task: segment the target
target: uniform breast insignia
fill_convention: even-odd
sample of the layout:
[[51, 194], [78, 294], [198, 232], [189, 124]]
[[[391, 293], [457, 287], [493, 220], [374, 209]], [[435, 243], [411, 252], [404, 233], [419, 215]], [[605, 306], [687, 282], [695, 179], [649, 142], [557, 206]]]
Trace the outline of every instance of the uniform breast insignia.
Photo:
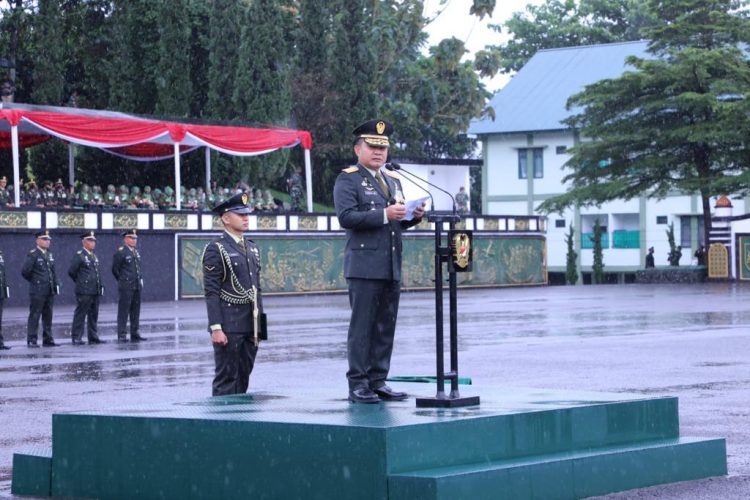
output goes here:
[[385, 170], [384, 174], [392, 178], [400, 180], [401, 178], [399, 174], [395, 172], [389, 170]]
[[206, 265], [204, 266], [207, 271], [212, 272], [215, 268], [216, 270], [216, 266], [212, 266]]
[[342, 171], [346, 173], [353, 173], [358, 171], [360, 169], [356, 166], [351, 166], [349, 167], [342, 170]]

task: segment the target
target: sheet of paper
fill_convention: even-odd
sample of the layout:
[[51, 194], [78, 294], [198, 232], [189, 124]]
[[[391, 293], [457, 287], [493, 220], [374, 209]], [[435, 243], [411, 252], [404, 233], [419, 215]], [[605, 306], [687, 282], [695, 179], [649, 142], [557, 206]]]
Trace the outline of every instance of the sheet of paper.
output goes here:
[[411, 221], [414, 217], [414, 210], [419, 207], [428, 200], [431, 199], [427, 196], [422, 198], [411, 200], [406, 201], [405, 205], [406, 211], [406, 216], [401, 220]]

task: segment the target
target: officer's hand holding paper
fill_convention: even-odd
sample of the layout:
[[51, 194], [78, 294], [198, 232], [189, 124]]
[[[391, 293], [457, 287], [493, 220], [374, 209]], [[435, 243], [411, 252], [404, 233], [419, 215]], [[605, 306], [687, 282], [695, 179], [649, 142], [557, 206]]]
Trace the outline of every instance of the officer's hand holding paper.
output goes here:
[[420, 198], [406, 201], [405, 206], [406, 210], [406, 214], [402, 220], [409, 221], [413, 219], [415, 214], [414, 213], [417, 208], [422, 206], [429, 198], [429, 196]]

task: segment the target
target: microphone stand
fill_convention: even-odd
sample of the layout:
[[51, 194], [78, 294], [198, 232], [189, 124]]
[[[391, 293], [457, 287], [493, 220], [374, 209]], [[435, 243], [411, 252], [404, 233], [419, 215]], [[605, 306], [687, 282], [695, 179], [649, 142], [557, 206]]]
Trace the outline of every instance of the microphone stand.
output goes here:
[[[457, 328], [457, 285], [456, 272], [452, 266], [448, 265], [449, 297], [450, 371], [445, 373], [444, 356], [444, 322], [443, 299], [443, 263], [448, 263], [451, 258], [451, 243], [450, 238], [460, 217], [456, 212], [455, 198], [447, 191], [412, 173], [405, 170], [399, 164], [391, 163], [386, 165], [386, 170], [399, 171], [408, 175], [407, 179], [428, 193], [432, 201], [432, 210], [427, 213], [427, 220], [434, 223], [435, 252], [434, 257], [435, 281], [436, 337], [436, 372], [437, 388], [435, 398], [416, 398], [416, 407], [434, 407], [447, 408], [479, 405], [480, 400], [479, 396], [461, 397], [458, 386], [459, 377], [458, 368]], [[413, 180], [413, 178], [420, 180], [448, 195], [452, 199], [453, 207], [451, 214], [439, 213], [435, 210], [434, 199], [429, 191]], [[448, 241], [443, 245], [444, 223], [448, 223]], [[446, 395], [445, 388], [445, 379], [449, 379], [451, 383], [450, 394]]]

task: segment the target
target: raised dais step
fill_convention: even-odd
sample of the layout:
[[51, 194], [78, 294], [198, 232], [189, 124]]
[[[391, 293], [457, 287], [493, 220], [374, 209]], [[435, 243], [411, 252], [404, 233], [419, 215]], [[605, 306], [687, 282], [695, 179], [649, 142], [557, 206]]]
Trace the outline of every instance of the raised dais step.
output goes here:
[[389, 500], [400, 500], [515, 499], [574, 499], [666, 483], [696, 479], [726, 474], [726, 452], [724, 439], [679, 438], [638, 445], [609, 447], [590, 450], [440, 468], [389, 475]]
[[52, 449], [44, 447], [33, 447], [14, 453], [13, 458], [13, 474], [11, 488], [11, 493], [15, 495], [36, 496], [51, 496], [51, 473]]

